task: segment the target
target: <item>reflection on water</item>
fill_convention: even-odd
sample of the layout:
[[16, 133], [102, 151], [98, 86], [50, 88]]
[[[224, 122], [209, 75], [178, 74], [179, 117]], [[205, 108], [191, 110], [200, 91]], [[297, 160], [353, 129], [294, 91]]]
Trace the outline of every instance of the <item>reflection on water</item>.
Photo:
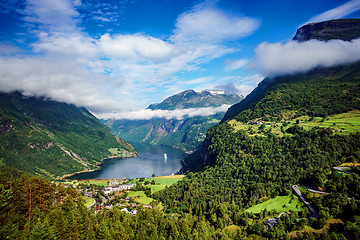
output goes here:
[[169, 175], [178, 171], [181, 167], [180, 161], [187, 155], [183, 151], [165, 146], [156, 146], [140, 144], [133, 144], [139, 152], [139, 156], [131, 158], [115, 159], [108, 159], [101, 165], [101, 169], [93, 172], [83, 173], [72, 176], [70, 179], [114, 179], [129, 178], [150, 177], [153, 173], [157, 176]]

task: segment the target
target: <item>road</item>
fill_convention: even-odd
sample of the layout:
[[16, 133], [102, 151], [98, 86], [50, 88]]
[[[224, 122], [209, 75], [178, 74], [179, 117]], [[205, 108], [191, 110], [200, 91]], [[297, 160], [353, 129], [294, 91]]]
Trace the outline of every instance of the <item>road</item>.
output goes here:
[[292, 187], [295, 192], [300, 198], [309, 209], [311, 211], [312, 215], [311, 217], [318, 218], [319, 216], [318, 212], [314, 209], [302, 194], [298, 188], [300, 186], [296, 185], [293, 185]]
[[330, 193], [327, 192], [324, 192], [315, 190], [309, 187], [301, 185], [301, 186], [298, 187], [302, 187], [308, 189], [310, 192], [315, 193], [322, 194], [326, 195]]
[[[345, 171], [350, 169], [350, 167], [332, 167], [335, 169], [341, 172], [343, 172], [349, 174], [353, 174], [351, 172], [347, 171]], [[344, 170], [345, 168], [346, 170]]]

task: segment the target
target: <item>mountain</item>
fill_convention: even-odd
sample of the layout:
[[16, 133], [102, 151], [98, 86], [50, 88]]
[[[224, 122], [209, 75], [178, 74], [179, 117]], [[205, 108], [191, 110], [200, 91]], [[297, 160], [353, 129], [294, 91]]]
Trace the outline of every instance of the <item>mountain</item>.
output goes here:
[[[109, 126], [114, 134], [128, 141], [132, 142], [154, 144], [165, 145], [181, 149], [190, 152], [194, 150], [205, 138], [206, 131], [211, 127], [220, 122], [225, 113], [219, 113], [209, 116], [200, 116], [186, 117], [179, 119], [153, 118], [149, 120], [107, 120], [102, 122]], [[218, 107], [224, 104], [233, 104], [239, 102], [242, 98], [235, 94], [228, 94], [223, 91], [217, 90], [207, 90], [199, 92], [192, 90], [185, 91], [170, 97], [158, 104], [152, 104], [147, 108], [154, 110], [168, 110], [181, 109], [211, 107]]]
[[88, 111], [84, 108], [79, 108], [73, 105], [58, 102], [43, 98], [27, 97], [17, 92], [12, 93], [0, 93], [0, 164], [29, 172], [33, 174], [46, 176], [53, 178], [80, 171], [96, 169], [97, 165], [101, 163], [102, 159], [114, 156], [132, 156], [138, 154], [133, 146], [127, 142], [111, 134], [109, 129], [105, 126]]
[[241, 101], [243, 97], [236, 94], [226, 93], [222, 90], [207, 90], [201, 91], [187, 90], [182, 92], [175, 95], [169, 97], [160, 103], [158, 104], [153, 104], [149, 105], [148, 109], [155, 110], [164, 110], [187, 109], [192, 108], [211, 107], [218, 107], [224, 104], [231, 104]]
[[[341, 174], [332, 168], [344, 164], [354, 166], [359, 164], [360, 154], [360, 62], [327, 68], [318, 68], [305, 73], [280, 76], [273, 78], [266, 78], [242, 101], [229, 108], [221, 123], [209, 129], [201, 148], [185, 159], [182, 170], [187, 173], [186, 178], [165, 190], [152, 196], [162, 202], [166, 212], [173, 214], [191, 213], [198, 216], [204, 216], [216, 229], [231, 225], [237, 225], [244, 239], [256, 235], [271, 239], [284, 239], [289, 237], [288, 233], [295, 231], [303, 231], [298, 235], [302, 239], [326, 239], [330, 236], [340, 236], [344, 239], [358, 238], [359, 228], [360, 205], [354, 199], [360, 199], [360, 177], [356, 174]], [[305, 219], [311, 216], [308, 207], [298, 207], [289, 213], [286, 206], [294, 200], [293, 186], [297, 184], [306, 186], [302, 191], [318, 214], [317, 218]], [[281, 197], [291, 197], [290, 202], [282, 203], [282, 210], [272, 211], [265, 207], [256, 214], [251, 213], [250, 208], [267, 200], [275, 201]], [[286, 215], [273, 231], [265, 231], [264, 223], [269, 219], [274, 219], [283, 211]], [[319, 234], [302, 230], [307, 225], [317, 229], [322, 229], [326, 223], [331, 223], [335, 218], [342, 221]], [[329, 35], [321, 33], [321, 40], [336, 39], [336, 30], [328, 30]], [[311, 194], [306, 188], [321, 189], [325, 194]], [[331, 21], [310, 26], [332, 26]], [[319, 39], [317, 32], [306, 38]], [[347, 25], [343, 24], [342, 32], [347, 32]], [[358, 33], [347, 40], [360, 37]], [[350, 229], [346, 227], [351, 225], [356, 227]]]
[[[335, 39], [339, 39], [349, 41], [360, 37], [360, 19], [340, 19], [338, 20], [333, 20], [308, 24], [299, 28], [293, 40], [299, 41], [318, 40], [325, 41]], [[255, 103], [265, 96], [265, 92], [273, 85], [278, 83], [280, 79], [285, 79], [285, 81], [292, 78], [296, 78], [296, 75], [291, 75], [287, 76], [282, 76], [274, 80], [271, 78], [265, 78], [263, 81], [259, 83], [258, 87], [241, 102], [230, 107], [226, 113], [222, 122], [223, 122], [233, 117], [242, 111], [253, 106], [254, 102]], [[304, 74], [304, 78], [307, 78], [307, 74], [311, 79], [311, 75], [321, 75], [326, 78], [326, 75], [338, 75], [336, 74], [345, 75], [349, 71], [346, 65], [329, 69], [323, 69], [319, 68]], [[352, 71], [356, 75], [355, 70], [357, 72], [356, 65]]]
[[306, 25], [298, 29], [296, 34], [293, 40], [300, 41], [307, 41], [313, 39], [325, 41], [333, 39], [339, 39], [343, 40], [348, 41], [358, 38], [360, 35], [360, 19], [337, 19], [339, 20], [334, 20], [322, 22], [312, 23]]

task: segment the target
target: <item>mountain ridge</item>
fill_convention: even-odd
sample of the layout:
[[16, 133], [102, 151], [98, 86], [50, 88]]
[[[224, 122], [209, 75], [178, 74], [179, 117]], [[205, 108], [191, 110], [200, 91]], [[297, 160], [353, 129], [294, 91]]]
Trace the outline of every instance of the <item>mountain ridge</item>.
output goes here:
[[160, 103], [156, 104], [150, 104], [147, 109], [156, 110], [164, 110], [187, 109], [192, 108], [211, 107], [218, 107], [224, 104], [231, 104], [239, 101], [244, 97], [240, 95], [233, 93], [228, 93], [223, 90], [206, 90], [200, 91], [190, 90], [187, 90], [171, 96], [167, 98]]
[[303, 26], [298, 29], [293, 39], [300, 42], [306, 41], [314, 39], [317, 40], [326, 41], [334, 39], [338, 39], [348, 41], [358, 38], [360, 35], [360, 19], [338, 19], [332, 20], [322, 22], [310, 23]]
[[80, 171], [96, 169], [101, 160], [115, 155], [108, 150], [111, 148], [118, 149], [125, 155], [132, 156], [138, 154], [133, 146], [121, 139], [111, 135], [110, 130], [106, 127], [88, 111], [84, 108], [79, 108], [74, 105], [54, 101], [45, 98], [27, 97], [18, 92], [12, 93], [0, 93], [0, 158], [2, 165], [10, 166], [37, 175], [44, 175], [51, 178], [54, 178]]

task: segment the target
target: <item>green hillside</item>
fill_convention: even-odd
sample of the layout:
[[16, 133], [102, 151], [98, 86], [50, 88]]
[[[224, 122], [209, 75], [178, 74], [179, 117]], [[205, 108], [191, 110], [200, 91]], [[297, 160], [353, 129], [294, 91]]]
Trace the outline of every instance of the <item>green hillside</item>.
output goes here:
[[[294, 221], [310, 215], [309, 210], [305, 208], [293, 211], [276, 230], [270, 233], [263, 230], [262, 222], [266, 216], [273, 217], [281, 212], [270, 213], [262, 211], [255, 216], [245, 210], [261, 202], [265, 199], [289, 195], [292, 191], [291, 185], [300, 184], [333, 193], [325, 196], [306, 195], [319, 212], [320, 217], [309, 224], [315, 228], [321, 228], [329, 219], [340, 219], [347, 224], [359, 225], [360, 206], [349, 199], [360, 195], [360, 178], [356, 175], [343, 175], [333, 171], [333, 167], [346, 163], [359, 163], [360, 157], [360, 62], [349, 65], [318, 69], [306, 73], [265, 79], [256, 89], [241, 102], [231, 107], [220, 124], [210, 129], [200, 150], [191, 155], [184, 161], [182, 171], [187, 174], [183, 181], [153, 195], [153, 198], [160, 200], [168, 213], [178, 213], [191, 212], [196, 215], [203, 216], [217, 228], [223, 228], [232, 224], [240, 226], [241, 231], [275, 239], [284, 238], [284, 234], [300, 228], [299, 221]], [[351, 230], [341, 230], [352, 236], [358, 227]], [[255, 225], [249, 224], [249, 218], [256, 219]]]
[[[335, 171], [334, 167], [344, 164], [357, 166], [360, 162], [360, 62], [328, 68], [318, 68], [306, 73], [281, 76], [265, 79], [241, 102], [230, 107], [220, 124], [210, 129], [201, 148], [184, 160], [182, 171], [188, 175], [182, 181], [161, 192], [153, 194], [153, 198], [160, 200], [165, 207], [165, 212], [182, 214], [189, 212], [199, 216], [203, 216], [216, 228], [237, 225], [238, 232], [245, 233], [242, 238], [288, 239], [290, 231], [301, 239], [358, 239], [360, 235], [360, 206], [358, 202], [360, 194], [360, 178], [355, 169], [353, 174]], [[306, 25], [301, 30], [310, 28], [320, 30], [304, 32], [306, 38], [297, 40], [317, 39], [321, 40], [340, 39], [350, 40], [359, 37], [359, 31], [354, 31], [354, 23], [359, 30], [359, 20], [352, 21], [332, 21]], [[267, 198], [276, 204], [281, 204], [279, 196], [289, 196], [293, 191], [292, 186], [298, 184], [325, 192], [328, 194], [313, 193], [303, 188], [303, 192], [310, 203], [318, 213], [318, 218], [310, 218], [312, 215], [307, 207], [296, 206], [282, 217], [280, 222], [270, 231], [265, 231], [264, 223], [266, 219], [277, 217], [283, 211], [289, 211], [285, 202], [269, 212]], [[310, 232], [302, 229], [322, 229]], [[329, 227], [328, 222], [337, 222]], [[297, 235], [296, 231], [303, 231]]]
[[73, 105], [57, 102], [46, 99], [30, 97], [26, 97], [18, 93], [7, 94], [1, 93], [0, 98], [0, 164], [10, 166], [34, 174], [47, 176], [52, 178], [80, 171], [94, 169], [103, 159], [114, 155], [109, 152], [109, 148], [119, 148], [120, 152], [127, 156], [131, 156], [137, 153], [133, 146], [121, 139], [115, 137], [111, 134], [109, 129], [103, 125], [90, 113], [84, 108], [79, 108]]

